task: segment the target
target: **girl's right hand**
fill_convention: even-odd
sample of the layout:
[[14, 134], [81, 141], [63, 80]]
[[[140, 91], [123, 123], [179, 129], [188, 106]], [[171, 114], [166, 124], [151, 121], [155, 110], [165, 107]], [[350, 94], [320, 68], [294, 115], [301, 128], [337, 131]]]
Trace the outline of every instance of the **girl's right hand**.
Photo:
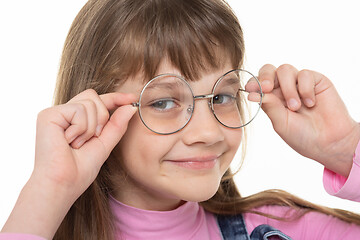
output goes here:
[[[110, 93], [102, 95], [98, 95], [94, 90], [90, 89], [77, 95], [65, 104], [46, 109], [39, 113], [37, 123], [37, 133], [36, 140], [34, 177], [39, 175], [42, 179], [61, 186], [69, 188], [76, 199], [94, 181], [101, 167], [123, 135], [126, 131], [128, 122], [137, 109], [129, 105], [136, 100], [134, 95], [118, 93]], [[114, 111], [110, 118], [109, 113]]]
[[101, 167], [106, 160], [125, 132], [129, 121], [136, 111], [130, 104], [136, 100], [135, 96], [130, 94], [114, 93], [99, 95], [93, 90], [86, 90], [76, 96], [67, 103], [46, 109], [39, 113], [37, 123], [35, 158], [35, 164], [33, 173], [21, 192], [13, 210], [3, 228], [1, 232], [9, 232], [33, 234], [51, 239], [71, 206], [75, 201], [90, 185], [95, 179]]

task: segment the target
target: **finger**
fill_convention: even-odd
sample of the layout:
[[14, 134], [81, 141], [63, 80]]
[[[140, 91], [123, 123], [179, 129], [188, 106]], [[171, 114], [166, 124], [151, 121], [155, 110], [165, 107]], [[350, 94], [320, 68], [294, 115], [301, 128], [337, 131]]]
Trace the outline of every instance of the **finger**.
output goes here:
[[313, 107], [315, 104], [316, 99], [315, 98], [315, 85], [316, 85], [313, 72], [312, 72], [308, 70], [303, 70], [298, 73], [298, 90], [300, 94], [300, 96], [304, 104], [308, 107]]
[[[79, 102], [84, 104], [89, 107], [88, 120], [91, 124], [89, 125], [88, 130], [85, 134], [75, 141], [75, 145], [82, 145], [78, 142], [84, 142], [83, 140], [87, 141], [89, 139], [93, 136], [99, 136], [104, 126], [109, 119], [110, 114], [109, 111], [115, 109], [120, 106], [125, 104], [129, 104], [136, 101], [136, 97], [132, 94], [117, 93], [117, 92], [100, 95], [97, 94], [95, 90], [91, 89], [87, 89], [76, 96], [69, 101], [69, 103]], [[93, 109], [93, 105], [94, 103], [97, 109]], [[94, 117], [93, 113], [96, 113], [96, 120]], [[94, 129], [93, 124], [97, 123]], [[90, 100], [92, 102], [87, 102]]]
[[[86, 121], [87, 119], [87, 126], [86, 131], [79, 135], [70, 143], [73, 148], [79, 148], [88, 140], [95, 135], [101, 133], [102, 125], [105, 124], [109, 117], [109, 114], [104, 105], [100, 99], [96, 91], [92, 89], [87, 89], [74, 97], [66, 104], [73, 104], [75, 103], [83, 105], [87, 114]], [[74, 136], [74, 133], [78, 134], [77, 132], [72, 130], [77, 126], [70, 126], [69, 130]]]
[[261, 85], [263, 92], [267, 93], [272, 91], [274, 87], [275, 88], [278, 87], [278, 83], [276, 73], [276, 67], [270, 64], [266, 64], [259, 70], [259, 74], [258, 78], [261, 84]]
[[136, 97], [134, 94], [122, 93], [116, 92], [112, 92], [114, 93], [111, 93], [100, 95], [100, 98], [106, 107], [109, 111], [114, 110], [120, 106], [132, 104], [131, 103], [136, 102]]
[[87, 114], [85, 108], [82, 104], [65, 104], [61, 105], [58, 105], [51, 108], [45, 109], [38, 114], [37, 124], [41, 125], [41, 129], [45, 129], [50, 132], [46, 134], [51, 134], [51, 129], [45, 127], [49, 126], [54, 126], [58, 127], [62, 134], [64, 134], [65, 141], [69, 144], [74, 141], [77, 137], [86, 131], [87, 127]]
[[72, 104], [68, 104], [57, 106], [56, 108], [65, 121], [65, 123], [62, 123], [61, 126], [64, 129], [65, 133], [64, 131], [65, 138], [70, 145], [78, 136], [79, 136], [85, 132], [86, 132], [88, 123], [87, 122], [87, 113], [84, 105], [83, 105], [79, 103], [74, 103]]
[[99, 96], [102, 104], [105, 108], [102, 108], [104, 115], [104, 117], [106, 112], [106, 116], [105, 120], [104, 118], [100, 120], [100, 123], [97, 129], [96, 136], [100, 136], [102, 129], [109, 119], [110, 114], [109, 111], [111, 111], [111, 112], [120, 106], [127, 105], [136, 102], [137, 98], [134, 94], [129, 94], [114, 92], [115, 93], [110, 93], [102, 95]]
[[318, 72], [314, 71], [304, 70], [311, 72], [313, 78], [314, 84], [314, 92], [315, 96], [316, 96], [321, 93], [332, 87], [333, 87], [333, 83], [325, 76], [322, 74]]
[[261, 102], [263, 97], [264, 97], [264, 94], [262, 94], [255, 92], [250, 92], [247, 98], [250, 101], [259, 103]]
[[[103, 154], [95, 159], [99, 159], [99, 166], [101, 166], [110, 154], [113, 149], [118, 143], [124, 134], [127, 129], [128, 123], [137, 110], [137, 108], [128, 105], [117, 108], [114, 112], [105, 126], [101, 134], [98, 138], [93, 138], [83, 146], [90, 150], [96, 149], [98, 150], [98, 141], [101, 141], [102, 145], [105, 151], [99, 154]], [[99, 153], [99, 151], [95, 152]]]
[[287, 64], [284, 64], [277, 69], [277, 78], [279, 82], [280, 87], [287, 104], [287, 106], [290, 110], [295, 111], [296, 111], [301, 107], [301, 103], [297, 88], [297, 78], [298, 70], [292, 66]]
[[278, 132], [286, 126], [287, 116], [287, 110], [281, 99], [278, 97], [273, 93], [265, 93], [263, 97], [262, 102], [262, 106], [263, 111], [267, 114], [271, 121], [274, 129], [277, 133]]
[[[95, 126], [95, 134], [96, 136], [100, 135], [101, 132], [104, 125], [105, 125], [109, 118], [109, 112], [104, 104], [95, 90], [91, 89], [87, 89], [74, 97], [67, 103], [74, 103], [79, 102], [89, 106], [91, 104], [95, 104], [96, 110], [95, 108], [97, 122], [97, 126]], [[93, 120], [93, 116], [92, 115], [89, 119]], [[91, 126], [91, 130], [93, 130], [93, 126]], [[87, 101], [91, 101], [93, 103], [91, 103]]]
[[87, 141], [95, 135], [95, 132], [98, 125], [98, 114], [97, 107], [94, 101], [90, 100], [84, 100], [77, 103], [78, 104], [82, 104], [84, 107], [86, 112], [86, 116], [85, 117], [87, 121], [86, 130], [72, 142], [71, 141], [71, 146], [76, 149], [79, 148]]
[[262, 92], [262, 90], [259, 84], [260, 84], [258, 80], [253, 77], [249, 79], [245, 86], [245, 91], [249, 93], [255, 92], [259, 93], [261, 90]]

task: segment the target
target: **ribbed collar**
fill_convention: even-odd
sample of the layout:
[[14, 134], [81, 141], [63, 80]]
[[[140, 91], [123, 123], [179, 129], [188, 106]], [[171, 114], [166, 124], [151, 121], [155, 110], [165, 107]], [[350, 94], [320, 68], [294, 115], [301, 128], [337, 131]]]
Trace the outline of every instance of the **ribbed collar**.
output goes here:
[[128, 240], [139, 239], [155, 240], [166, 239], [178, 240], [191, 239], [211, 239], [212, 232], [217, 232], [217, 229], [210, 229], [216, 226], [210, 216], [205, 216], [209, 213], [205, 213], [204, 209], [196, 202], [187, 202], [175, 209], [170, 211], [152, 211], [135, 208], [124, 204], [111, 197], [110, 198], [110, 206], [115, 218], [115, 224], [118, 231], [117, 239], [124, 239]]

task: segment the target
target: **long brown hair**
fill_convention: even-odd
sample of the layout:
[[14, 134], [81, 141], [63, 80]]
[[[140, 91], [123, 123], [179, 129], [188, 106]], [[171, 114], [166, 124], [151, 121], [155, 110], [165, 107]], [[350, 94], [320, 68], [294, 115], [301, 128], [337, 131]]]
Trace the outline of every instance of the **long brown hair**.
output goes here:
[[[60, 66], [55, 94], [54, 104], [63, 104], [79, 93], [89, 88], [93, 89], [99, 94], [112, 92], [122, 83], [141, 71], [144, 76], [144, 82], [150, 80], [154, 75], [162, 59], [166, 57], [180, 70], [184, 77], [190, 80], [197, 80], [201, 72], [221, 67], [223, 57], [227, 57], [235, 68], [239, 68], [243, 65], [244, 51], [244, 43], [242, 30], [238, 21], [232, 10], [224, 0], [90, 0], [81, 10], [72, 25], [65, 43]], [[113, 176], [119, 173], [115, 157], [110, 155], [93, 184], [84, 192], [72, 206], [55, 235], [54, 239], [100, 239], [107, 240], [114, 239], [115, 230], [112, 221], [112, 216], [108, 203], [108, 196], [116, 186]], [[210, 200], [200, 203], [206, 210], [218, 214], [231, 214], [249, 212], [254, 212], [255, 207], [274, 204], [288, 206], [302, 210], [301, 215], [308, 211], [316, 211], [335, 216], [343, 220], [360, 224], [360, 217], [353, 213], [321, 207], [307, 202], [288, 193], [277, 190], [266, 191], [249, 197], [242, 198], [233, 181], [233, 174], [228, 170], [224, 176], [217, 192]]]

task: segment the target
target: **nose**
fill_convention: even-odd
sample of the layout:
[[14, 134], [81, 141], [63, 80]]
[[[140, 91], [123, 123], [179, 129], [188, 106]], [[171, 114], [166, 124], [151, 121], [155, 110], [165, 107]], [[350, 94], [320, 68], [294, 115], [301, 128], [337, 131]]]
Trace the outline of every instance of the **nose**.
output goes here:
[[197, 143], [201, 143], [210, 146], [215, 144], [218, 142], [224, 141], [225, 137], [222, 130], [223, 126], [217, 121], [210, 107], [209, 101], [206, 97], [202, 99], [197, 99], [195, 102], [194, 110], [191, 118], [188, 124], [183, 130], [183, 142], [187, 145], [191, 145]]

